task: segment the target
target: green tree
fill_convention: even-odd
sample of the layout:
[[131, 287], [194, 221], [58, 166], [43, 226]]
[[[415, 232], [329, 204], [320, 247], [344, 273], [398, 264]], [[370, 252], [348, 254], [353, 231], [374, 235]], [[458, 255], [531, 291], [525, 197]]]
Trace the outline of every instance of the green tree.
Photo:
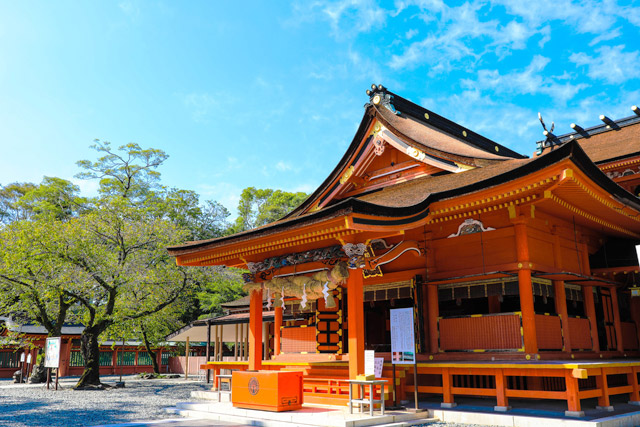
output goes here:
[[70, 181], [55, 177], [44, 177], [42, 183], [24, 194], [16, 203], [16, 205], [35, 216], [43, 217], [48, 216], [58, 220], [67, 220], [81, 211], [86, 208], [86, 200], [79, 196], [79, 187]]
[[238, 205], [238, 215], [232, 232], [240, 232], [271, 223], [280, 219], [297, 207], [309, 196], [305, 193], [301, 192], [292, 193], [279, 190], [265, 189], [257, 189], [254, 187], [248, 187], [243, 190]]
[[198, 193], [188, 190], [168, 189], [150, 199], [147, 204], [157, 217], [163, 217], [188, 230], [191, 234], [188, 240], [204, 240], [223, 236], [228, 232], [229, 226], [227, 219], [230, 215], [229, 211], [220, 203], [210, 200], [200, 204]]
[[143, 149], [136, 143], [130, 143], [119, 146], [117, 150], [113, 149], [110, 142], [96, 139], [91, 147], [97, 151], [104, 154], [94, 162], [87, 160], [81, 160], [77, 162], [78, 166], [86, 170], [75, 176], [82, 179], [99, 179], [100, 185], [100, 192], [104, 195], [117, 195], [134, 200], [147, 199], [150, 191], [159, 187], [160, 173], [155, 170], [169, 157], [163, 150], [151, 148]]
[[74, 272], [74, 281], [63, 288], [65, 295], [77, 300], [83, 307], [82, 322], [85, 326], [81, 338], [81, 348], [85, 361], [85, 369], [76, 387], [80, 388], [99, 384], [99, 337], [112, 325], [145, 318], [169, 306], [196, 283], [186, 269], [177, 267], [173, 259], [166, 252], [166, 247], [184, 241], [186, 234], [184, 230], [165, 220], [150, 218], [141, 210], [119, 197], [101, 201], [98, 209], [64, 224], [59, 241], [49, 247], [48, 255], [60, 260]]
[[221, 305], [226, 302], [233, 301], [247, 294], [243, 289], [242, 270], [234, 269], [228, 269], [221, 269], [218, 274], [212, 275], [208, 280], [202, 281], [197, 296], [202, 313], [202, 317], [209, 317], [224, 314]]
[[23, 219], [28, 219], [31, 214], [30, 210], [19, 205], [18, 202], [25, 194], [34, 189], [37, 185], [30, 183], [20, 183], [16, 182], [4, 186], [0, 186], [0, 224], [6, 224]]
[[3, 243], [0, 247], [0, 313], [10, 314], [17, 320], [34, 321], [45, 327], [49, 336], [60, 336], [62, 327], [77, 300], [63, 291], [66, 281], [74, 279], [72, 274], [66, 266], [48, 256], [46, 243], [58, 236], [62, 230], [62, 223], [51, 221], [23, 221], [14, 221], [0, 230], [0, 239]]

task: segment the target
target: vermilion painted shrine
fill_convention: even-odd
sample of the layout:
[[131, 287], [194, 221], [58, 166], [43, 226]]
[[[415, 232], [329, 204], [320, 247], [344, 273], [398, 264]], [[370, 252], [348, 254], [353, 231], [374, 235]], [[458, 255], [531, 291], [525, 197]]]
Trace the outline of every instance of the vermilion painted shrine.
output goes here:
[[[630, 118], [614, 121], [602, 116], [603, 124], [558, 137], [550, 132], [530, 159], [411, 102], [379, 86], [372, 86], [362, 121], [348, 150], [326, 180], [300, 207], [276, 223], [230, 236], [168, 248], [179, 265], [199, 266], [218, 265], [248, 269], [247, 288], [250, 292], [249, 347], [248, 362], [210, 362], [215, 372], [227, 368], [258, 370], [302, 370], [305, 402], [345, 404], [347, 379], [364, 373], [364, 349], [372, 349], [390, 361], [389, 309], [412, 306], [415, 312], [418, 356], [418, 383], [414, 384], [411, 366], [400, 367], [396, 389], [401, 399], [417, 387], [420, 393], [442, 395], [443, 406], [454, 406], [457, 395], [495, 396], [497, 410], [508, 410], [510, 398], [557, 399], [567, 401], [567, 415], [582, 415], [581, 400], [597, 397], [599, 407], [610, 408], [610, 395], [626, 394], [631, 402], [640, 404], [638, 377], [640, 370], [640, 299], [637, 295], [638, 263], [634, 247], [640, 240], [640, 116], [637, 107]], [[274, 321], [263, 325], [263, 297]], [[383, 374], [391, 391], [391, 364], [386, 362]], [[282, 323], [283, 311], [296, 319]]]

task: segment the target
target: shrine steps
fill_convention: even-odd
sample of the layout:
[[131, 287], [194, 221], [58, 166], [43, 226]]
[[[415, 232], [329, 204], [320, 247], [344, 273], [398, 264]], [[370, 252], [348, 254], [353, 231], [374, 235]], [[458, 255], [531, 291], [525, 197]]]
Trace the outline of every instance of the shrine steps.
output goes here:
[[293, 426], [306, 427], [316, 426], [325, 427], [362, 427], [367, 426], [406, 427], [414, 425], [423, 425], [436, 422], [436, 418], [429, 418], [428, 412], [416, 413], [400, 411], [385, 411], [385, 415], [381, 415], [379, 411], [375, 412], [373, 417], [369, 416], [369, 412], [349, 414], [346, 408], [338, 407], [318, 406], [306, 404], [300, 411], [274, 412], [235, 408], [223, 398], [223, 402], [212, 402], [208, 403], [196, 402], [188, 402], [180, 403], [174, 408], [168, 408], [167, 412], [185, 417], [230, 422], [246, 425], [255, 425], [263, 427]]

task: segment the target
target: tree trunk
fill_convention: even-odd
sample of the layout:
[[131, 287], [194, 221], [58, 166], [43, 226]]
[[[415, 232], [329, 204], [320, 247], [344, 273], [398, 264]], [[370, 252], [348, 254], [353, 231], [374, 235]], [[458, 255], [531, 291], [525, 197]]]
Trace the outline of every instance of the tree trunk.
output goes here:
[[160, 368], [158, 364], [156, 352], [152, 351], [150, 343], [145, 329], [143, 327], [142, 329], [142, 333], [145, 347], [147, 352], [151, 358], [152, 362], [153, 368], [154, 373], [159, 374], [160, 374]]
[[84, 357], [85, 367], [84, 371], [81, 377], [75, 387], [75, 389], [79, 389], [89, 387], [101, 386], [99, 368], [99, 356], [98, 333], [91, 328], [87, 328], [82, 332], [81, 339], [81, 351]]

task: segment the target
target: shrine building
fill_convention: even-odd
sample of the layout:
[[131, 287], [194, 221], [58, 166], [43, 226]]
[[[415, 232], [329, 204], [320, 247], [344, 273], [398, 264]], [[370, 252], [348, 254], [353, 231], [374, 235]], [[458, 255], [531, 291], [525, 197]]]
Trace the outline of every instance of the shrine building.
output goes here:
[[[562, 136], [548, 132], [531, 157], [524, 156], [385, 89], [373, 84], [360, 126], [340, 162], [315, 192], [297, 209], [276, 222], [234, 235], [168, 248], [180, 266], [225, 265], [249, 270], [244, 279], [249, 293], [249, 348], [247, 361], [210, 361], [211, 369], [302, 370], [305, 402], [344, 404], [347, 398], [345, 381], [364, 374], [364, 350], [372, 350], [386, 359], [382, 377], [389, 380], [384, 393], [395, 391], [400, 400], [413, 394], [441, 396], [443, 407], [455, 406], [456, 396], [487, 396], [494, 399], [496, 411], [507, 411], [513, 398], [566, 400], [568, 416], [583, 416], [581, 400], [596, 397], [600, 408], [612, 409], [611, 396], [624, 395], [624, 400], [640, 404], [639, 384], [640, 362], [640, 304], [637, 246], [640, 239], [640, 111], [634, 106], [631, 116], [617, 121], [601, 115], [602, 124], [587, 129], [573, 123], [574, 132]], [[395, 388], [392, 381], [390, 311], [396, 308], [414, 309], [417, 364], [397, 365]]]

